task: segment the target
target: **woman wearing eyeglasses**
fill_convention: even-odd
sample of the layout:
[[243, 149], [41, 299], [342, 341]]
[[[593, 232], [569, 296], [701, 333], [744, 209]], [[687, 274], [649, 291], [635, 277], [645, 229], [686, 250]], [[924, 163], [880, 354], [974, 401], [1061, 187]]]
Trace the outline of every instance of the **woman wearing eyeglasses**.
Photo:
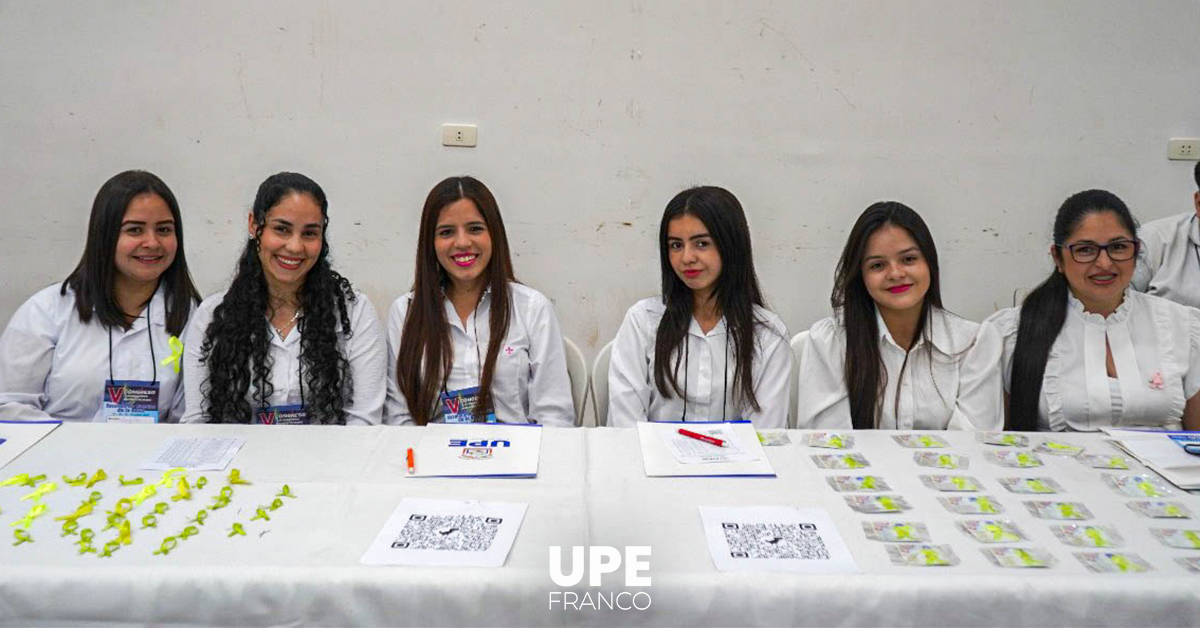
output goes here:
[[1088, 431], [1110, 426], [1200, 429], [1200, 310], [1127, 289], [1135, 269], [1137, 253], [1136, 224], [1124, 202], [1104, 190], [1088, 190], [1069, 197], [1057, 211], [1050, 254], [1057, 269], [1016, 308], [1001, 310], [985, 321], [980, 336], [994, 341], [992, 359], [1001, 359], [1008, 398], [1008, 428], [1015, 430]]

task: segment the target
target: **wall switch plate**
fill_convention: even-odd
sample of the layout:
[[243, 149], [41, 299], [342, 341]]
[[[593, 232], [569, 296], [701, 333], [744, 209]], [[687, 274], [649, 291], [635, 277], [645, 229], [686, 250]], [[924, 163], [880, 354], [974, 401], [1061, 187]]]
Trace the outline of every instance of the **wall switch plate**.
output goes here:
[[1200, 160], [1200, 138], [1170, 138], [1168, 146], [1168, 158], [1171, 160], [1188, 160], [1195, 161]]
[[477, 126], [473, 125], [459, 124], [444, 124], [442, 127], [442, 146], [470, 147], [475, 147], [477, 144]]

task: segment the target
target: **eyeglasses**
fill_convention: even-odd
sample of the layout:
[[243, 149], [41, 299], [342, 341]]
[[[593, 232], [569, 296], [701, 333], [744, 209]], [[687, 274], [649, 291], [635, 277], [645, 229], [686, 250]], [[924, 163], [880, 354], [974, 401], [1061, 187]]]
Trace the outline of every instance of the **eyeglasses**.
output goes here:
[[1078, 263], [1089, 263], [1097, 259], [1101, 251], [1106, 251], [1109, 259], [1113, 261], [1126, 261], [1134, 258], [1137, 254], [1139, 247], [1139, 242], [1132, 240], [1117, 240], [1104, 245], [1088, 242], [1071, 244], [1066, 247], [1070, 252], [1072, 259]]

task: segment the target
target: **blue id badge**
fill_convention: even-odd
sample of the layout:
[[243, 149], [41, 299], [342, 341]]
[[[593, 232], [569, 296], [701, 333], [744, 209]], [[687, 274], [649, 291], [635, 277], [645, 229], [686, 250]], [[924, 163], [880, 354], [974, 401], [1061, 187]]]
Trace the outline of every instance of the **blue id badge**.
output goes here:
[[255, 412], [254, 424], [267, 425], [309, 425], [306, 407], [300, 403], [294, 405], [272, 406], [261, 408]]
[[[474, 411], [478, 397], [479, 387], [471, 387], [454, 391], [444, 392], [440, 395], [444, 423], [475, 423]], [[482, 422], [491, 423], [497, 423], [498, 421], [493, 411], [489, 411]]]
[[157, 423], [159, 419], [159, 381], [121, 380], [109, 380], [105, 382], [102, 404], [102, 411], [105, 422], [113, 423]]

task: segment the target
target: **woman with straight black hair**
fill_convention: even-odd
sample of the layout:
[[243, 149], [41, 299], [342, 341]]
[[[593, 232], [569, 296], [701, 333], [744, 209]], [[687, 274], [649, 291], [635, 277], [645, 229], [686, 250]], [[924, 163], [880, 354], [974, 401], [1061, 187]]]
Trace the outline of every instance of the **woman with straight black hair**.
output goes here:
[[393, 302], [388, 321], [389, 374], [386, 422], [392, 425], [490, 422], [574, 426], [575, 418], [561, 332], [551, 301], [537, 291], [516, 281], [504, 226], [496, 200], [488, 188], [473, 176], [450, 177], [436, 184], [426, 198], [421, 218], [412, 291]]
[[888, 201], [871, 204], [856, 221], [837, 266], [831, 300], [836, 316], [819, 321], [811, 329], [801, 355], [797, 411], [799, 428], [876, 429], [999, 429], [1002, 425], [1002, 398], [998, 366], [965, 359], [975, 344], [979, 324], [960, 318], [942, 307], [938, 256], [932, 236], [918, 213], [900, 202]]
[[384, 345], [375, 311], [370, 301], [330, 266], [328, 236], [328, 203], [322, 187], [304, 175], [285, 172], [268, 177], [259, 187], [248, 221], [249, 237], [228, 290], [208, 297], [196, 312], [186, 341], [187, 409], [185, 422], [279, 424], [380, 424], [384, 396]]
[[1092, 431], [1113, 425], [1200, 430], [1200, 310], [1128, 289], [1134, 273], [1139, 246], [1136, 221], [1118, 196], [1103, 190], [1087, 190], [1068, 197], [1057, 211], [1049, 253], [1056, 270], [1027, 296], [1020, 307], [1001, 310], [985, 321], [981, 337], [993, 338], [990, 361], [1001, 361], [1008, 398], [1008, 427], [1013, 430]]
[[752, 420], [758, 428], [782, 428], [787, 426], [788, 391], [792, 357], [783, 320], [766, 309], [754, 268], [750, 232], [742, 206], [734, 195], [721, 187], [705, 186], [681, 191], [667, 205], [660, 224], [659, 239], [662, 296], [642, 300], [629, 309], [613, 343], [609, 372], [609, 426], [628, 427], [639, 421], [703, 421]]
[[0, 340], [0, 419], [135, 422], [177, 422], [184, 411], [184, 401], [179, 364], [179, 338], [199, 298], [189, 273], [184, 252], [183, 228], [179, 206], [171, 190], [159, 177], [144, 171], [125, 171], [107, 180], [93, 202], [83, 257], [66, 280], [39, 291], [17, 310]]

